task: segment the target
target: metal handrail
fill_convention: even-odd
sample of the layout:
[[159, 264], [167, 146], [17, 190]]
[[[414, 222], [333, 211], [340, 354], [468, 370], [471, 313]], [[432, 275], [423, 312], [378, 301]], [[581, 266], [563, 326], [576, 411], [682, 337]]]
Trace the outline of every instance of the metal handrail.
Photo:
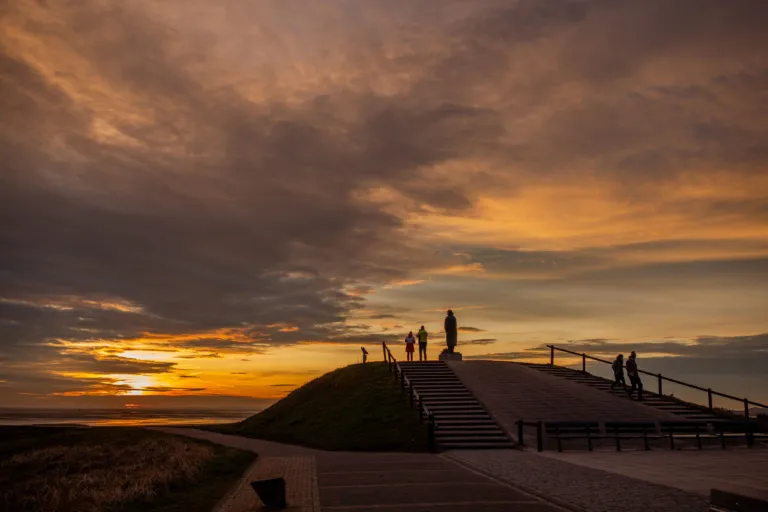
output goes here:
[[434, 451], [434, 435], [437, 428], [437, 424], [435, 420], [434, 415], [428, 408], [403, 371], [396, 359], [391, 353], [385, 341], [382, 341], [382, 347], [384, 356], [384, 360], [388, 363], [390, 372], [394, 371], [395, 380], [398, 381], [398, 373], [400, 377], [401, 386], [404, 391], [407, 385], [409, 392], [410, 404], [412, 408], [415, 400], [419, 406], [419, 420], [422, 421], [426, 418], [428, 423], [430, 448]]
[[[656, 377], [658, 381], [658, 395], [663, 395], [662, 390], [662, 381], [667, 381], [701, 391], [708, 392], [708, 407], [711, 411], [713, 407], [712, 395], [738, 401], [743, 403], [745, 416], [748, 420], [750, 418], [749, 411], [749, 406], [752, 405], [763, 408], [768, 408], [768, 405], [756, 402], [745, 398], [741, 398], [721, 392], [715, 391], [710, 388], [706, 388], [667, 377], [659, 373], [654, 373], [638, 369], [637, 371], [643, 374]], [[582, 357], [582, 371], [586, 373], [586, 360], [588, 359], [611, 365], [613, 361], [610, 361], [586, 354], [573, 351], [553, 345], [546, 345], [550, 350], [550, 364], [554, 366], [554, 358], [555, 350]]]
[[[525, 421], [521, 419], [515, 422], [518, 430], [518, 446], [525, 446], [524, 437], [525, 427], [535, 427], [537, 451], [544, 451], [544, 439], [554, 438], [557, 442], [557, 451], [563, 451], [563, 440], [586, 439], [589, 451], [593, 451], [593, 440], [614, 438], [617, 452], [622, 450], [621, 441], [625, 439], [643, 439], [645, 450], [650, 450], [649, 440], [669, 439], [670, 450], [675, 450], [675, 433], [678, 439], [695, 436], [698, 450], [702, 449], [702, 438], [719, 438], [721, 449], [726, 450], [726, 436], [745, 436], [747, 447], [754, 447], [756, 438], [765, 439], [768, 435], [753, 422], [727, 422], [723, 423], [708, 421], [615, 422], [534, 421]], [[564, 438], [561, 434], [560, 428], [572, 429]], [[573, 436], [573, 428], [583, 432], [584, 436]], [[549, 432], [553, 429], [554, 433]]]

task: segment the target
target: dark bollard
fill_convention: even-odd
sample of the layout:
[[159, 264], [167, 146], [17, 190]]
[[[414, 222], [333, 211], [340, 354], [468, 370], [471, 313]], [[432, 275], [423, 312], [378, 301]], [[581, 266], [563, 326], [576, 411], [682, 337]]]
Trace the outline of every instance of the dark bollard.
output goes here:
[[279, 478], [256, 481], [251, 482], [251, 486], [264, 504], [265, 510], [281, 510], [287, 508], [286, 497], [286, 492], [285, 481], [283, 477]]

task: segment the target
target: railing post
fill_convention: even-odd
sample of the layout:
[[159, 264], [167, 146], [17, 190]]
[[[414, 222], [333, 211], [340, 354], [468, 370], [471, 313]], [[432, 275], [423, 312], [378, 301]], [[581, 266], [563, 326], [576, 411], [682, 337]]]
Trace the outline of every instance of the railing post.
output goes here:
[[749, 400], [746, 398], [744, 398], [744, 410], [746, 419], [750, 419], [749, 408]]
[[550, 346], [550, 365], [554, 366], [554, 353], [555, 351], [554, 346]]
[[434, 442], [435, 426], [434, 415], [431, 413], [429, 413], [428, 418], [428, 433], [429, 437], [428, 439], [429, 447], [430, 451], [434, 451]]
[[657, 374], [658, 382], [658, 395], [663, 395], [662, 384], [662, 376], [659, 372], [659, 374]]
[[422, 422], [423, 422], [423, 401], [421, 396], [420, 395], [418, 399], [419, 415], [419, 421]]
[[543, 421], [539, 420], [536, 425], [537, 429], [537, 451], [542, 453], [543, 449], [543, 433], [542, 422]]
[[710, 411], [713, 409], [713, 403], [712, 392], [711, 388], [709, 388], [707, 389], [708, 395], [708, 407]]
[[586, 354], [584, 353], [582, 353], [582, 372], [585, 373], [586, 373]]
[[382, 342], [383, 358], [384, 361], [387, 361], [386, 344], [383, 340]]
[[523, 446], [524, 427], [522, 419], [517, 421], [518, 435], [518, 444], [519, 446]]

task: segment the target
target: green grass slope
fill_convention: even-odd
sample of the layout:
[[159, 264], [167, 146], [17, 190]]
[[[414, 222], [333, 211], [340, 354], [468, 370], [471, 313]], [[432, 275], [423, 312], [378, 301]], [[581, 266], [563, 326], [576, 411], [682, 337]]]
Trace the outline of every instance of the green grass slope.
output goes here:
[[211, 427], [215, 431], [329, 450], [370, 451], [426, 451], [428, 447], [428, 433], [426, 425], [419, 421], [418, 410], [410, 408], [407, 396], [402, 393], [384, 363], [367, 363], [348, 366], [326, 374], [302, 386], [269, 408], [237, 424]]

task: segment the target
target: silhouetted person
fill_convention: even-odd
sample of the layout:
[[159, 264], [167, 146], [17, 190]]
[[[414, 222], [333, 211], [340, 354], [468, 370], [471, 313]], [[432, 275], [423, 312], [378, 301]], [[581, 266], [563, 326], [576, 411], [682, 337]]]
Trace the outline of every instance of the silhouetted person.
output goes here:
[[444, 322], [444, 328], [446, 336], [446, 342], [448, 349], [448, 353], [453, 353], [454, 349], [457, 344], [457, 320], [452, 310], [448, 310], [447, 315]]
[[615, 381], [610, 385], [613, 390], [616, 385], [621, 384], [624, 391], [627, 391], [626, 381], [624, 375], [624, 367], [623, 354], [619, 354], [615, 360], [612, 364], [612, 368], [614, 373], [614, 377]]
[[419, 360], [427, 361], [427, 342], [428, 334], [423, 325], [422, 325], [420, 329], [417, 334], [419, 349]]
[[413, 357], [415, 341], [412, 331], [411, 330], [405, 339], [406, 347], [406, 351], [407, 361], [413, 361]]
[[635, 351], [632, 351], [626, 363], [627, 373], [630, 379], [631, 387], [628, 393], [630, 398], [631, 398], [636, 388], [638, 391], [638, 400], [642, 401], [643, 387], [639, 374], [636, 359], [636, 355]]

